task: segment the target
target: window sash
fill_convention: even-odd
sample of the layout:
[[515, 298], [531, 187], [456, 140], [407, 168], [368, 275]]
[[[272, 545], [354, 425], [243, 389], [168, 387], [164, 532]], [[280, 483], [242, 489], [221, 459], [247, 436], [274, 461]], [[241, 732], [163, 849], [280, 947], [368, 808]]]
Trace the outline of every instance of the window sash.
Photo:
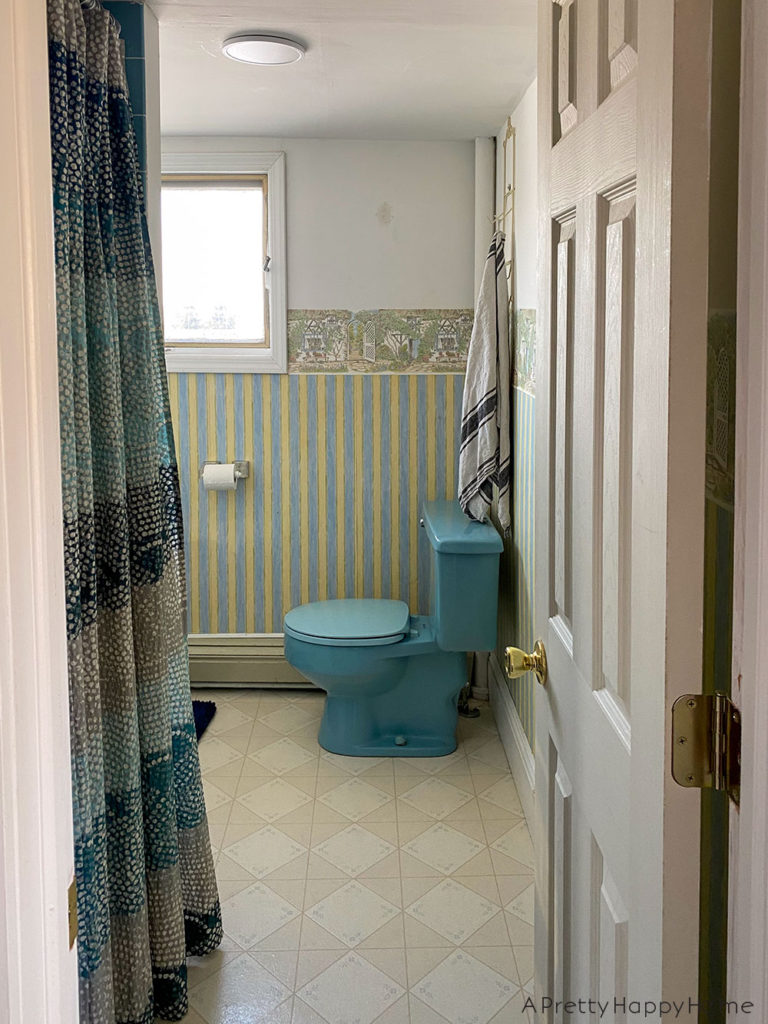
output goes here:
[[[218, 190], [224, 189], [239, 190], [247, 189], [260, 190], [262, 194], [262, 252], [267, 263], [270, 259], [269, 255], [269, 188], [268, 173], [166, 173], [161, 176], [161, 189], [200, 189], [202, 185]], [[271, 349], [270, 326], [270, 297], [265, 278], [266, 271], [262, 267], [263, 311], [263, 326], [264, 338], [243, 341], [229, 340], [219, 342], [203, 341], [199, 339], [184, 340], [176, 339], [166, 346], [171, 351], [181, 349], [191, 349], [216, 351], [217, 349], [254, 350], [267, 350]]]

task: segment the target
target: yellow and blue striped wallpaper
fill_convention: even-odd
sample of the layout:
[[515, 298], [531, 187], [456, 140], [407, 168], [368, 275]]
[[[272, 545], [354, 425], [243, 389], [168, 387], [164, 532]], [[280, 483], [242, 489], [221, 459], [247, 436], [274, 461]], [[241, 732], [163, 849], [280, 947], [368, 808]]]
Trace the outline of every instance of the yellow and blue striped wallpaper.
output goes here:
[[[515, 386], [512, 399], [513, 439], [513, 525], [512, 536], [505, 540], [505, 551], [502, 557], [499, 600], [498, 643], [497, 657], [500, 664], [504, 664], [504, 648], [511, 644], [530, 652], [535, 641], [534, 630], [534, 506], [533, 493], [534, 471], [534, 426], [535, 396]], [[532, 748], [534, 741], [534, 714], [535, 684], [529, 675], [507, 682], [525, 731]]]
[[[171, 404], [177, 443], [185, 524], [190, 633], [281, 633], [284, 613], [299, 603], [337, 597], [396, 597], [408, 602], [413, 611], [427, 611], [429, 556], [423, 531], [418, 529], [420, 506], [425, 499], [455, 496], [463, 379], [462, 375], [434, 373], [422, 374], [311, 374], [267, 375], [186, 373], [170, 375]], [[232, 492], [204, 492], [198, 470], [205, 460], [231, 461], [249, 459], [252, 474]]]
[[[504, 553], [502, 557], [499, 602], [497, 659], [503, 666], [505, 646], [512, 645], [531, 651], [535, 640], [534, 607], [534, 497], [535, 357], [536, 311], [532, 309], [516, 310], [514, 319], [513, 350], [514, 385], [512, 399], [512, 536], [504, 541]], [[535, 735], [535, 682], [529, 674], [507, 683], [532, 749]]]

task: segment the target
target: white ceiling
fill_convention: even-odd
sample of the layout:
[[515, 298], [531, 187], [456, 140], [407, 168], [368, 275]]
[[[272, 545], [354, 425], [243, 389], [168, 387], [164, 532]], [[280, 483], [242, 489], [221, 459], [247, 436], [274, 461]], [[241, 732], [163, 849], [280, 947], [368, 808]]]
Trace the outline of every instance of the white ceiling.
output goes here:
[[[160, 21], [162, 126], [164, 134], [252, 135], [285, 137], [407, 139], [465, 139], [495, 133], [535, 75], [536, 0], [234, 0], [150, 0]], [[306, 57], [296, 65], [266, 68], [239, 64], [222, 56], [219, 46], [226, 36], [251, 29], [295, 36], [308, 46]]]

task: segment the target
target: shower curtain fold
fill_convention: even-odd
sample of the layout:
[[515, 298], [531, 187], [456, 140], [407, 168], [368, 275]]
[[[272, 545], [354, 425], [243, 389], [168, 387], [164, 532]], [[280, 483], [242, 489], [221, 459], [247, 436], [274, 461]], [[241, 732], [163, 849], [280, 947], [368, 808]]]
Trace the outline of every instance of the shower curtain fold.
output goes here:
[[186, 956], [207, 953], [222, 941], [221, 920], [202, 789], [190, 692], [185, 630], [185, 589], [181, 511], [158, 307], [135, 139], [117, 25], [100, 5], [84, 10], [79, 0], [48, 0], [50, 80], [66, 587], [81, 1019], [84, 1024], [150, 1024], [157, 1017], [178, 1021], [187, 1011]]

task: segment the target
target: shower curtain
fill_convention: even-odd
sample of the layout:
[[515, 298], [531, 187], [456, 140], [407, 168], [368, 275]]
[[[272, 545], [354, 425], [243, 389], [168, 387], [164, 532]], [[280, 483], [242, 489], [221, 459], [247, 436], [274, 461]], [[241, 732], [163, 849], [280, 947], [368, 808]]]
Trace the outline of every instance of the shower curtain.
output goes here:
[[151, 1024], [155, 1017], [178, 1021], [187, 1011], [186, 956], [211, 951], [222, 939], [221, 920], [203, 796], [190, 695], [186, 644], [182, 522], [155, 282], [146, 226], [136, 144], [116, 23], [100, 6], [83, 11], [79, 0], [48, 0], [50, 77], [67, 613], [81, 1020], [84, 1024]]

